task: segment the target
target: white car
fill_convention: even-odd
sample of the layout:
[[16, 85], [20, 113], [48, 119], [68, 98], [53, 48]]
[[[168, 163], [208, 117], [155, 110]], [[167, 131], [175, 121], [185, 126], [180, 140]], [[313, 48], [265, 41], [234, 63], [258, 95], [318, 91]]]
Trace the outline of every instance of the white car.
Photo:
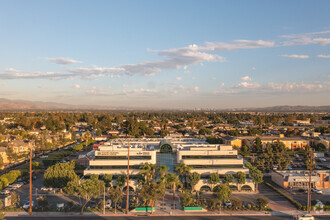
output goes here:
[[17, 189], [23, 186], [24, 184], [20, 182], [21, 183], [18, 183], [11, 185], [14, 189]]
[[44, 155], [40, 156], [40, 158], [48, 158], [50, 156], [48, 155]]
[[326, 162], [328, 161], [324, 158], [320, 158], [319, 161], [322, 162]]
[[41, 191], [52, 191], [54, 189], [52, 188], [43, 187], [42, 186]]
[[[26, 202], [23, 206], [24, 209], [29, 209], [30, 205], [30, 204], [29, 200], [28, 202]], [[32, 200], [32, 208], [34, 206], [34, 202]]]
[[111, 204], [112, 204], [111, 200], [107, 200], [105, 206], [105, 208], [109, 208], [110, 209], [111, 208]]
[[226, 207], [231, 206], [232, 206], [231, 202], [229, 201], [225, 202], [224, 201], [225, 206], [228, 206]]
[[305, 214], [301, 216], [298, 216], [297, 220], [314, 220], [315, 218], [310, 214]]
[[6, 189], [5, 189], [1, 191], [0, 194], [2, 195], [6, 195], [10, 194], [10, 190]]

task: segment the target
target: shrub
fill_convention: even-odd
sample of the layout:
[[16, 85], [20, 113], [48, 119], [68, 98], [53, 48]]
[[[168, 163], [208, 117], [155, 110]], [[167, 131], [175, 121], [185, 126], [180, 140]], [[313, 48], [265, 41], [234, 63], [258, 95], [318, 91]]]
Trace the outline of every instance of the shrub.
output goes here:
[[269, 202], [269, 200], [268, 199], [263, 197], [259, 197], [258, 199], [257, 197], [257, 203], [260, 209], [265, 209], [267, 205]]
[[231, 200], [232, 206], [234, 209], [240, 209], [242, 206], [242, 200], [238, 199], [240, 198], [233, 197]]

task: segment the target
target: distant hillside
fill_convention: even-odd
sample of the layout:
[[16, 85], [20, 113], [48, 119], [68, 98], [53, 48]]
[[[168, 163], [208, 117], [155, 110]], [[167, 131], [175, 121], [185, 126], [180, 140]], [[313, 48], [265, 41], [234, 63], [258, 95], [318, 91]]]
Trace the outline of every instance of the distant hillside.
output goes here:
[[[120, 110], [133, 111], [137, 110], [137, 111], [141, 110], [148, 111], [160, 111], [163, 109], [147, 108], [120, 107], [119, 107], [83, 105], [70, 105], [61, 103], [51, 102], [32, 101], [18, 100], [12, 100], [0, 98], [0, 111], [11, 110], [27, 111], [40, 110]], [[223, 109], [219, 109], [219, 111], [224, 111], [247, 112], [330, 112], [330, 106], [272, 106], [274, 107], [252, 108], [241, 108]], [[175, 109], [166, 109], [166, 111], [175, 111]], [[187, 108], [186, 111], [190, 111]]]
[[296, 106], [277, 106], [258, 108], [248, 108], [234, 109], [230, 109], [233, 111], [253, 112], [330, 112], [330, 106], [302, 106], [298, 105]]
[[0, 98], [0, 110], [40, 110], [55, 109], [70, 108], [70, 106], [64, 104], [48, 102], [38, 102], [19, 100], [11, 100]]

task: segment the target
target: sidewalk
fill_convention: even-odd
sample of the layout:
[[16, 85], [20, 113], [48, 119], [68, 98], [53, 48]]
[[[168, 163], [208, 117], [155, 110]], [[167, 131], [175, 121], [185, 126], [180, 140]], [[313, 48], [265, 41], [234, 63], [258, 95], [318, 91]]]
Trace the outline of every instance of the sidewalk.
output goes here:
[[[286, 215], [292, 216], [296, 216], [305, 213], [301, 211], [284, 211], [282, 212], [278, 211], [271, 211], [267, 214], [263, 211], [222, 211], [220, 215], [218, 211], [201, 212], [201, 213], [196, 212], [190, 213], [186, 212], [186, 213], [181, 210], [176, 210], [171, 214], [157, 211], [156, 210], [152, 216], [288, 216]], [[93, 216], [148, 216], [152, 213], [135, 213], [131, 212], [127, 215], [123, 213], [116, 214], [112, 213], [103, 214], [100, 212], [84, 212], [83, 216], [81, 216], [79, 212], [35, 212], [30, 216], [28, 212], [9, 212], [4, 214], [7, 216], [13, 216], [32, 217], [36, 216], [41, 217], [49, 217], [53, 216], [56, 217], [63, 216], [61, 217], [79, 216], [84, 217]], [[330, 210], [322, 213], [312, 212], [312, 215], [330, 215]]]

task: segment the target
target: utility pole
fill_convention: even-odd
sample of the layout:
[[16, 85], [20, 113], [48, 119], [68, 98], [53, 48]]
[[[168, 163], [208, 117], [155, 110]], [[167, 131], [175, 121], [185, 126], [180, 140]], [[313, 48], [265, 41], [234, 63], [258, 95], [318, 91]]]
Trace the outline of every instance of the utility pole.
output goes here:
[[312, 183], [311, 180], [312, 175], [313, 161], [313, 151], [311, 147], [310, 149], [310, 168], [309, 183], [308, 198], [308, 213], [310, 213], [311, 209], [311, 187]]
[[29, 198], [30, 201], [29, 206], [29, 214], [32, 215], [32, 145], [30, 142], [30, 176], [29, 195], [30, 193]]
[[128, 142], [128, 159], [127, 174], [127, 190], [126, 195], [127, 193], [126, 198], [126, 207], [125, 214], [128, 214], [129, 198], [129, 168], [130, 152], [130, 142]]
[[104, 184], [104, 192], [103, 197], [104, 203], [103, 210], [103, 214], [105, 214], [105, 182]]

